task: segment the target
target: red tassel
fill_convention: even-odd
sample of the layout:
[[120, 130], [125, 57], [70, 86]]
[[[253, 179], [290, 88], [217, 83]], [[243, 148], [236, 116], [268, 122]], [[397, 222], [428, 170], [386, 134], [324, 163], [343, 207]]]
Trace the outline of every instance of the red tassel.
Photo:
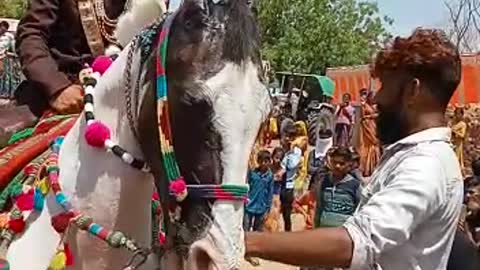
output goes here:
[[24, 220], [22, 219], [24, 218], [21, 218], [17, 219], [12, 219], [8, 221], [8, 228], [13, 231], [13, 232], [19, 234], [17, 233], [22, 233], [25, 229], [26, 225]]
[[74, 262], [74, 260], [73, 255], [69, 246], [67, 243], [64, 243], [64, 250], [66, 257], [66, 266], [72, 266]]
[[67, 228], [71, 220], [75, 215], [73, 212], [69, 211], [69, 212], [62, 213], [52, 217], [51, 223], [54, 229], [59, 233], [64, 233]]

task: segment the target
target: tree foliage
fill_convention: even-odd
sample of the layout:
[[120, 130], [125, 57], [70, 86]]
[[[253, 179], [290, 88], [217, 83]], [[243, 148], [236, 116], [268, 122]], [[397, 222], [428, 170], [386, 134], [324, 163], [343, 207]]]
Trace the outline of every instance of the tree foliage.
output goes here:
[[26, 0], [0, 0], [0, 17], [11, 18], [13, 18], [18, 19], [22, 17], [26, 9], [28, 1]]
[[271, 61], [273, 67], [277, 70], [316, 73], [323, 73], [326, 67], [363, 64], [369, 61], [376, 50], [392, 37], [386, 29], [386, 25], [394, 23], [391, 18], [380, 16], [377, 3], [352, 0], [259, 0], [256, 5], [257, 13], [262, 30], [263, 52], [265, 58]]

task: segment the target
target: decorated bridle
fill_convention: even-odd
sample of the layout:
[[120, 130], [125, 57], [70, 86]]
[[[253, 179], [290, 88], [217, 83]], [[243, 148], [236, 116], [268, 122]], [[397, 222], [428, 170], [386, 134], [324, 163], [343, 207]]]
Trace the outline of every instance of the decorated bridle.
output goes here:
[[168, 39], [169, 33], [175, 14], [175, 13], [165, 19], [162, 30], [159, 37], [156, 64], [157, 71], [156, 84], [158, 124], [163, 165], [168, 180], [170, 184], [170, 194], [174, 196], [178, 202], [183, 201], [189, 193], [198, 197], [206, 199], [228, 200], [235, 201], [246, 201], [248, 193], [248, 185], [231, 185], [227, 184], [213, 185], [186, 185], [180, 172], [178, 164], [176, 160], [172, 139], [173, 139], [169, 116], [168, 99], [168, 89], [166, 75], [166, 57], [168, 45]]

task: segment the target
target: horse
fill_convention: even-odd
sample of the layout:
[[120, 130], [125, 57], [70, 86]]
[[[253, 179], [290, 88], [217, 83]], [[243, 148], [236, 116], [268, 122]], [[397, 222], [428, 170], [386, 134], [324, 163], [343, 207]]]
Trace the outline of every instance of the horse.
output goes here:
[[[166, 76], [168, 83], [168, 102], [174, 148], [180, 171], [188, 185], [228, 184], [245, 185], [249, 154], [262, 122], [266, 120], [272, 105], [268, 91], [262, 82], [259, 35], [256, 22], [247, 1], [219, 0], [184, 0], [172, 19], [166, 61]], [[144, 62], [141, 50], [136, 50], [134, 41], [128, 45], [98, 81], [93, 93], [96, 117], [111, 129], [111, 138], [134, 156], [145, 160], [151, 168], [151, 174], [129, 167], [107, 152], [93, 148], [86, 143], [83, 134], [87, 127], [85, 115], [81, 116], [64, 139], [59, 155], [59, 181], [74, 207], [103, 226], [121, 231], [143, 246], [151, 245], [151, 196], [155, 183], [165, 186], [165, 172], [160, 161], [161, 148], [158, 137], [154, 83], [154, 53], [150, 53]], [[174, 222], [170, 222], [165, 251], [158, 262], [152, 257], [138, 269], [153, 269], [159, 266], [163, 269], [238, 269], [244, 253], [243, 229], [243, 201], [213, 200], [188, 196], [185, 200], [176, 204]], [[28, 229], [10, 245], [7, 256], [11, 269], [47, 270], [61, 237], [52, 227], [50, 219], [62, 211], [51, 192], [46, 198], [46, 207], [28, 225]], [[73, 228], [64, 235], [75, 260], [71, 269], [122, 269], [132, 255], [124, 250], [114, 249]], [[171, 201], [162, 196], [162, 209], [168, 211]], [[137, 79], [139, 87], [137, 95], [133, 84], [125, 88], [129, 81]], [[138, 100], [138, 106], [132, 109], [130, 100]], [[140, 12], [133, 17], [143, 16]]]

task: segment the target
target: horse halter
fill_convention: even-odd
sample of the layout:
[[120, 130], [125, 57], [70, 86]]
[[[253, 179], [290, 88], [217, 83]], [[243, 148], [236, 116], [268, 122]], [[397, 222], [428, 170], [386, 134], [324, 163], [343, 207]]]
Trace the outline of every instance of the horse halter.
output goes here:
[[157, 106], [158, 123], [159, 137], [161, 149], [161, 156], [166, 177], [169, 182], [169, 194], [173, 195], [178, 203], [183, 201], [189, 194], [198, 198], [235, 201], [246, 201], [248, 194], [248, 185], [221, 184], [219, 185], [186, 185], [184, 180], [180, 172], [178, 164], [176, 160], [172, 139], [173, 139], [169, 116], [168, 103], [168, 88], [166, 74], [166, 58], [168, 46], [168, 39], [171, 27], [176, 14], [176, 12], [167, 16], [165, 20], [157, 42], [158, 47], [156, 57], [156, 84]]

